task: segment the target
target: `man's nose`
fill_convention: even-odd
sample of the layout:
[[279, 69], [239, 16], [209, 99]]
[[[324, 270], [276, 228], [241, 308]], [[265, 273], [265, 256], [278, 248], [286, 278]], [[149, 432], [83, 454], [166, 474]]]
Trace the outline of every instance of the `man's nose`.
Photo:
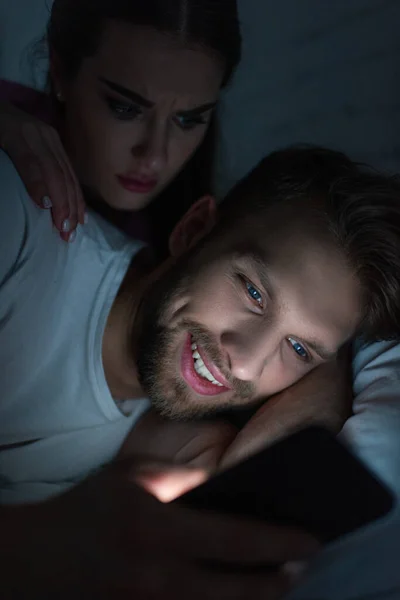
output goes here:
[[278, 341], [276, 333], [272, 331], [250, 330], [239, 332], [231, 332], [227, 333], [222, 336], [222, 344], [227, 355], [232, 376], [243, 381], [256, 382], [261, 376], [266, 365], [272, 358], [278, 349]]
[[168, 132], [168, 128], [166, 124], [161, 123], [154, 121], [150, 121], [147, 126], [139, 143], [132, 148], [132, 152], [135, 157], [140, 159], [142, 167], [146, 173], [152, 176], [161, 174], [167, 163]]

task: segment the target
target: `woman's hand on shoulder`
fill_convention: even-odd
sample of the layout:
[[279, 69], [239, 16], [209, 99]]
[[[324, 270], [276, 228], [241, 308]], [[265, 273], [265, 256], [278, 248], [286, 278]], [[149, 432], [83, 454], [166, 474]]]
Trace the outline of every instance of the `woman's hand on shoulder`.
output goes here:
[[0, 147], [8, 154], [19, 174], [29, 194], [34, 202], [43, 209], [51, 209], [54, 226], [59, 230], [61, 237], [66, 241], [74, 241], [74, 232], [78, 224], [85, 224], [85, 204], [80, 186], [57, 131], [51, 126], [9, 104], [1, 103], [0, 108]]

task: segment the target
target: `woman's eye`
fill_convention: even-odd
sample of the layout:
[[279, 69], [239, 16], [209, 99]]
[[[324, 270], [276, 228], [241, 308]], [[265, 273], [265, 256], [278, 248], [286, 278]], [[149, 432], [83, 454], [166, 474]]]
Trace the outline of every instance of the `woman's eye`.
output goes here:
[[182, 130], [187, 131], [193, 130], [195, 128], [202, 125], [206, 125], [208, 123], [208, 119], [204, 116], [190, 117], [176, 115], [175, 120], [178, 125]]
[[308, 352], [301, 343], [292, 338], [288, 337], [288, 341], [292, 348], [299, 358], [305, 361], [306, 361], [310, 360], [310, 356]]
[[130, 120], [136, 118], [142, 114], [141, 108], [134, 104], [130, 103], [126, 103], [108, 98], [107, 103], [111, 111], [116, 118], [123, 120]]
[[263, 301], [261, 293], [258, 290], [255, 286], [250, 283], [250, 282], [246, 281], [245, 283], [247, 292], [251, 299], [258, 303], [260, 307], [263, 307]]

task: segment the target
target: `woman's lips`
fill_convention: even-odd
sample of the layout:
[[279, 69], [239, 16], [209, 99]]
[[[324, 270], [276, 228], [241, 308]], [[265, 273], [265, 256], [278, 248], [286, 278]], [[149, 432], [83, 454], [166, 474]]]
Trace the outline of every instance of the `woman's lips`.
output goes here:
[[[187, 384], [193, 389], [193, 391], [200, 395], [207, 396], [214, 396], [219, 395], [230, 390], [230, 388], [224, 385], [218, 386], [197, 373], [194, 367], [194, 363], [192, 345], [192, 338], [190, 334], [188, 334], [182, 353], [181, 366], [182, 375]], [[220, 378], [216, 378], [218, 382]]]
[[116, 175], [117, 178], [121, 186], [125, 189], [133, 193], [141, 193], [143, 194], [151, 192], [157, 185], [157, 180], [151, 180], [137, 179], [120, 175]]

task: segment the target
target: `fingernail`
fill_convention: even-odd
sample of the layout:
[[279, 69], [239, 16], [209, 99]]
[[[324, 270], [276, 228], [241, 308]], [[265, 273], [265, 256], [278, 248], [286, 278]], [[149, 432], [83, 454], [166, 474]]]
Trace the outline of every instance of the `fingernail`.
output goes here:
[[73, 231], [72, 231], [68, 239], [69, 244], [70, 243], [74, 242], [74, 241], [76, 237], [76, 230], [75, 230]]
[[66, 219], [62, 222], [61, 229], [63, 233], [68, 233], [70, 230], [70, 223], [69, 219]]
[[87, 212], [85, 212], [84, 215], [84, 223], [85, 225], [88, 224], [89, 218], [89, 216]]
[[42, 205], [44, 209], [49, 209], [52, 207], [52, 203], [50, 198], [48, 196], [44, 196], [42, 199]]

